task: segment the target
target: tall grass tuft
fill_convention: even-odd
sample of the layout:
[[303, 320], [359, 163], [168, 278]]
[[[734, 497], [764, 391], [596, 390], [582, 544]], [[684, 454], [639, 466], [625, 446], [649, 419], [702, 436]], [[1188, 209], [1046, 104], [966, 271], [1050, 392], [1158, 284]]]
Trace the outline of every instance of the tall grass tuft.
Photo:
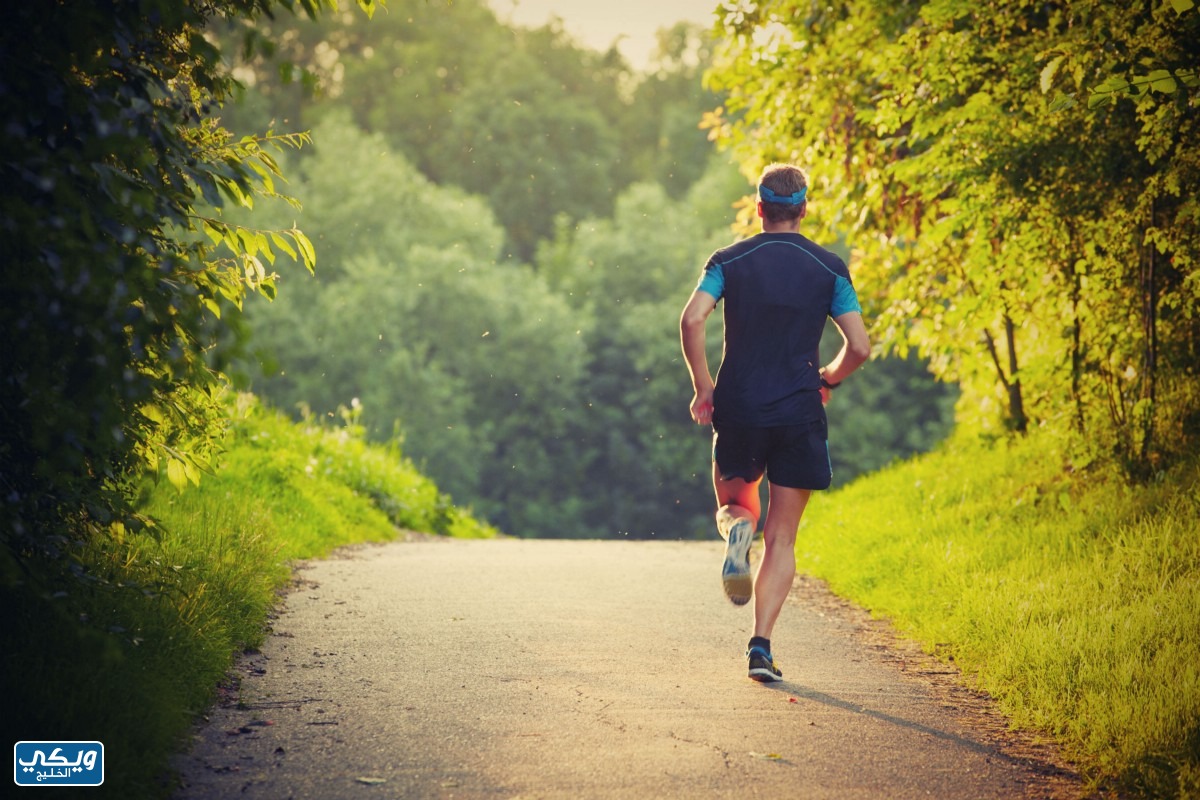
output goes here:
[[800, 568], [827, 580], [834, 590], [867, 607], [948, 660], [952, 658], [979, 687], [990, 693], [1018, 726], [1052, 733], [1097, 785], [1115, 782], [1148, 797], [1200, 797], [1200, 459], [1193, 459], [1145, 486], [1130, 486], [1114, 472], [1072, 470], [1070, 458], [1051, 440], [1031, 438], [991, 446], [956, 440], [936, 452], [868, 477], [811, 505], [797, 543]]
[[290, 574], [289, 560], [321, 556], [342, 544], [393, 539], [399, 528], [461, 536], [490, 536], [494, 531], [457, 508], [395, 451], [372, 447], [345, 430], [296, 425], [244, 398], [242, 412], [233, 427], [221, 469], [180, 494], [167, 481], [147, 483], [140, 507], [160, 524], [138, 534], [119, 528], [72, 551], [69, 564], [25, 564], [20, 581], [0, 583], [5, 623], [0, 629], [0, 693], [6, 698], [0, 726], [11, 740], [99, 740], [105, 744], [106, 777], [97, 795], [134, 800], [167, 796], [171, 787], [166, 765], [240, 650], [261, 643], [266, 617]]

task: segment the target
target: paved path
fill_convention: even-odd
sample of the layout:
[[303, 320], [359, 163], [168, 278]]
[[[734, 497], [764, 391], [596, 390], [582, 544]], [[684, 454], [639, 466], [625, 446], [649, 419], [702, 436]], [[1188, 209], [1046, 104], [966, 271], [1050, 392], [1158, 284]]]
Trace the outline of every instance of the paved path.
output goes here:
[[394, 800], [398, 798], [895, 798], [1077, 798], [1078, 784], [1069, 773], [1052, 765], [1049, 749], [1020, 745], [973, 695], [953, 685], [934, 662], [881, 637], [873, 623], [803, 580], [785, 607], [772, 642], [786, 680], [765, 686], [746, 679], [744, 656], [751, 611], [727, 604], [719, 585], [720, 543], [433, 540], [361, 548], [303, 566], [262, 650], [241, 662], [240, 701], [216, 708], [180, 767], [184, 784], [176, 800], [219, 798]]

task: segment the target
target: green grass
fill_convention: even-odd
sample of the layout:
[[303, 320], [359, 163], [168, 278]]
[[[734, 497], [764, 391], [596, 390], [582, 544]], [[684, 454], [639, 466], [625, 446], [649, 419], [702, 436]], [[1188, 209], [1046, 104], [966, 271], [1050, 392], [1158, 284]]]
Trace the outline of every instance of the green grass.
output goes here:
[[[196, 717], [206, 707], [237, 652], [261, 643], [267, 615], [290, 576], [290, 560], [322, 556], [342, 544], [393, 539], [400, 528], [459, 536], [491, 536], [495, 532], [455, 506], [396, 452], [368, 445], [346, 431], [299, 426], [254, 405], [234, 426], [220, 470], [180, 494], [167, 481], [147, 486], [140, 506], [163, 524], [159, 530], [97, 538], [72, 556], [74, 577], [34, 565], [18, 585], [0, 585], [5, 624], [0, 629], [0, 659], [5, 710], [0, 724], [12, 740], [100, 740], [106, 745], [106, 783], [88, 794], [125, 800], [166, 796], [171, 788], [165, 767]], [[69, 790], [42, 789], [52, 797]]]
[[799, 568], [827, 580], [836, 592], [859, 603], [943, 657], [953, 659], [978, 686], [991, 694], [1015, 725], [1052, 734], [1095, 786], [1112, 784], [1148, 797], [1200, 797], [1200, 459], [1191, 459], [1146, 486], [1131, 486], [1117, 475], [1099, 470], [1077, 473], [1053, 440], [1032, 437], [1008, 444], [950, 443], [939, 451], [868, 477], [811, 505], [797, 542]]

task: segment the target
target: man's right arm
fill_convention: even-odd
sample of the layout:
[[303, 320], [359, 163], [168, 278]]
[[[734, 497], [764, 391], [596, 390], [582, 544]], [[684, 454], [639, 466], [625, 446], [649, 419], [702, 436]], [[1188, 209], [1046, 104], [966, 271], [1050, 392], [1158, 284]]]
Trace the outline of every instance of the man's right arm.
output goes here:
[[690, 409], [693, 420], [702, 425], [711, 423], [712, 397], [714, 384], [707, 362], [705, 329], [707, 319], [715, 307], [717, 300], [705, 291], [696, 290], [682, 312], [680, 325], [683, 354], [691, 376], [694, 394]]

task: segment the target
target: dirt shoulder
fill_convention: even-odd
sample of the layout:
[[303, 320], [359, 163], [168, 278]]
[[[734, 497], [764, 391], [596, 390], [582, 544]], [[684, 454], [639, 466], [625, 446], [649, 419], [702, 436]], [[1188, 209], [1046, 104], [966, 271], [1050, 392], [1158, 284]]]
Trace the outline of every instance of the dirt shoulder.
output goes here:
[[1110, 796], [1085, 791], [1080, 775], [1062, 755], [1052, 739], [1039, 733], [1014, 728], [987, 693], [972, 688], [955, 665], [938, 659], [912, 640], [901, 637], [887, 620], [874, 618], [865, 610], [834, 594], [823, 580], [807, 575], [798, 575], [791, 596], [805, 606], [843, 621], [851, 635], [860, 643], [863, 653], [901, 674], [906, 679], [925, 685], [931, 699], [941, 705], [972, 731], [975, 739], [1011, 759], [1025, 764], [1043, 780], [1047, 797], [1091, 797]]

